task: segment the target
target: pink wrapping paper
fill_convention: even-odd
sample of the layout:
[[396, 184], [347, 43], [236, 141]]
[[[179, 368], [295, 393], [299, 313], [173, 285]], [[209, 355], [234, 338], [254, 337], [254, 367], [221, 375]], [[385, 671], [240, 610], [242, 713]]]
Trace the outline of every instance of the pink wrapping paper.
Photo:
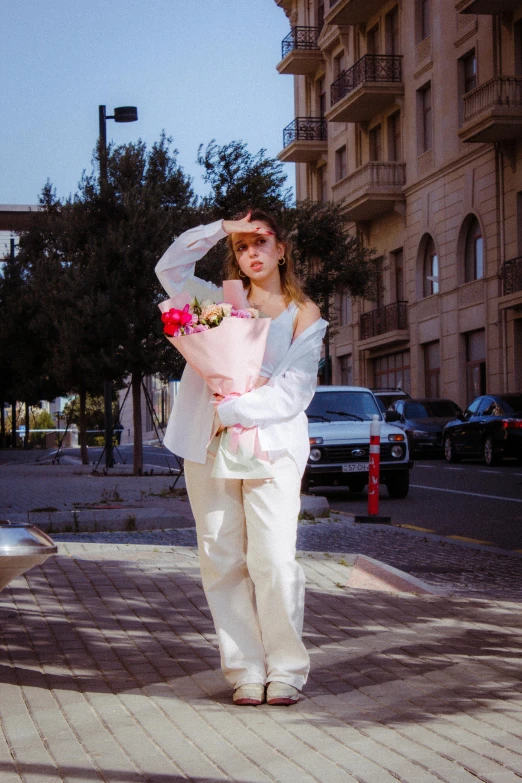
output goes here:
[[251, 390], [258, 379], [266, 345], [271, 319], [265, 318], [246, 319], [227, 316], [217, 327], [195, 334], [167, 338], [185, 358], [190, 366], [200, 375], [214, 393], [224, 396], [235, 393], [241, 395]]
[[[225, 397], [239, 396], [252, 390], [258, 378], [264, 355], [271, 318], [251, 318], [225, 317], [219, 325], [202, 332], [177, 337], [165, 336], [184, 357], [192, 369], [202, 378], [213, 393]], [[257, 428], [244, 429], [239, 425], [229, 428], [222, 434], [212, 475], [217, 478], [248, 478], [265, 479], [273, 477], [266, 456], [262, 451], [257, 436]], [[224, 300], [238, 309], [249, 307], [241, 280], [224, 281]], [[172, 308], [182, 309], [191, 299], [185, 294], [181, 294], [159, 304], [162, 313]], [[212, 436], [220, 425], [217, 419]]]

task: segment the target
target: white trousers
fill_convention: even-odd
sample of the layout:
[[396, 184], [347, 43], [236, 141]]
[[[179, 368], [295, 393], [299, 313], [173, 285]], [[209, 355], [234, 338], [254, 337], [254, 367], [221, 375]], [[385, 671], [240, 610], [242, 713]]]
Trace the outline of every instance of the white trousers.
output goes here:
[[309, 657], [301, 638], [303, 625], [305, 578], [302, 568], [295, 559], [298, 514], [300, 510], [300, 476], [295, 462], [286, 455], [273, 462], [274, 478], [267, 480], [211, 479], [213, 457], [210, 450], [205, 465], [185, 460], [186, 484], [196, 524], [202, 581], [217, 633], [223, 671], [228, 682], [235, 688], [247, 683], [284, 682], [301, 690], [308, 675]]

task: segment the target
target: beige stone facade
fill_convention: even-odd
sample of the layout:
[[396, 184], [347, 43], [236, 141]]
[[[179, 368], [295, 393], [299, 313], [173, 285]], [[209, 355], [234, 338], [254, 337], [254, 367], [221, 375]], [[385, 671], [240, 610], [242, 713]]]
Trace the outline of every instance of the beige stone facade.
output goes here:
[[381, 387], [398, 385], [416, 396], [445, 396], [465, 407], [477, 394], [522, 390], [522, 85], [522, 5], [509, 0], [329, 0], [276, 0], [289, 17], [290, 27], [277, 68], [284, 77], [293, 74], [295, 86], [294, 119], [286, 129], [280, 159], [297, 163], [297, 199], [344, 200], [348, 232], [358, 232], [366, 245], [375, 249], [379, 281], [377, 302], [354, 300], [340, 293], [338, 303], [341, 326], [332, 346], [332, 381]]

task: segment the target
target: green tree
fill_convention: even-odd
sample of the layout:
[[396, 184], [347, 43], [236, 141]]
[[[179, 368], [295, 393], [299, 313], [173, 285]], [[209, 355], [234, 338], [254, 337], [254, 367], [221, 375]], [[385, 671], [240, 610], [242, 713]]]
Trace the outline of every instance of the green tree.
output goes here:
[[130, 376], [132, 390], [134, 437], [134, 472], [141, 473], [143, 460], [142, 441], [141, 391], [143, 376], [160, 372], [165, 377], [179, 377], [180, 362], [164, 335], [157, 305], [166, 296], [154, 273], [155, 264], [174, 237], [193, 224], [196, 204], [190, 180], [177, 163], [177, 150], [171, 148], [172, 141], [163, 134], [149, 151], [143, 141], [109, 148], [107, 155], [108, 183], [102, 194], [99, 190], [99, 181], [96, 172], [84, 178], [78, 199], [92, 213], [94, 222], [99, 221], [97, 230], [93, 231], [85, 258], [85, 280], [96, 296], [97, 324], [101, 348], [98, 355], [103, 371], [114, 380]]
[[334, 295], [346, 290], [354, 297], [373, 297], [375, 278], [375, 268], [372, 262], [374, 255], [372, 251], [364, 247], [356, 236], [347, 233], [342, 203], [306, 201], [298, 202], [295, 208], [288, 216], [288, 229], [293, 242], [297, 271], [309, 295], [318, 305], [324, 318], [331, 323], [325, 337], [325, 383], [331, 383], [330, 368], [330, 340], [336, 325], [336, 315], [332, 305]]
[[[200, 202], [198, 212], [201, 224], [221, 219], [229, 219], [234, 215], [253, 207], [264, 210], [280, 218], [291, 208], [291, 190], [286, 187], [286, 176], [283, 170], [283, 165], [278, 160], [268, 157], [264, 148], [254, 154], [248, 151], [246, 143], [239, 141], [233, 141], [220, 147], [213, 139], [205, 148], [200, 144], [197, 163], [204, 169], [203, 180], [210, 188], [209, 194]], [[210, 251], [198, 264], [198, 276], [219, 285], [223, 279], [223, 272], [225, 264], [226, 246], [222, 241]]]

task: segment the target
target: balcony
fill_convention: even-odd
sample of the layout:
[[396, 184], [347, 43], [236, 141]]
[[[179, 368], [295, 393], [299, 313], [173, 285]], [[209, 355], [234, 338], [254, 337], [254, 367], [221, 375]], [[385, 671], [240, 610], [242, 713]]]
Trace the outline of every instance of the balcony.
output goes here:
[[493, 15], [505, 12], [513, 12], [518, 4], [520, 0], [457, 0], [455, 7], [457, 12], [463, 14]]
[[502, 294], [499, 301], [499, 309], [506, 309], [512, 308], [517, 309], [522, 309], [522, 256], [503, 262], [501, 273], [502, 283]]
[[282, 59], [277, 66], [278, 73], [285, 75], [301, 75], [314, 73], [323, 61], [323, 55], [317, 43], [321, 28], [317, 27], [293, 27], [290, 32], [282, 41]]
[[332, 25], [355, 25], [367, 23], [371, 17], [375, 15], [381, 8], [385, 4], [385, 0], [330, 0], [330, 8], [325, 17], [325, 24]]
[[298, 117], [283, 130], [283, 150], [278, 156], [282, 162], [307, 163], [316, 161], [322, 156], [327, 154], [327, 123], [324, 118], [304, 117]]
[[400, 342], [408, 338], [408, 303], [405, 301], [400, 301], [373, 310], [360, 316], [359, 327], [359, 339], [362, 341], [377, 337], [384, 334], [393, 335], [396, 341]]
[[405, 163], [387, 162], [369, 162], [333, 186], [334, 201], [344, 200], [345, 213], [348, 220], [358, 221], [371, 221], [393, 210], [403, 213], [405, 200], [403, 189], [406, 180]]
[[331, 108], [326, 115], [327, 121], [342, 122], [366, 122], [396, 102], [398, 96], [404, 94], [404, 86], [402, 82], [401, 56], [385, 55], [365, 55], [349, 69], [343, 72], [331, 85]]
[[466, 142], [497, 142], [511, 140], [522, 134], [522, 78], [510, 76], [498, 76], [493, 78], [464, 95], [464, 118], [463, 125], [458, 134], [461, 139]]

